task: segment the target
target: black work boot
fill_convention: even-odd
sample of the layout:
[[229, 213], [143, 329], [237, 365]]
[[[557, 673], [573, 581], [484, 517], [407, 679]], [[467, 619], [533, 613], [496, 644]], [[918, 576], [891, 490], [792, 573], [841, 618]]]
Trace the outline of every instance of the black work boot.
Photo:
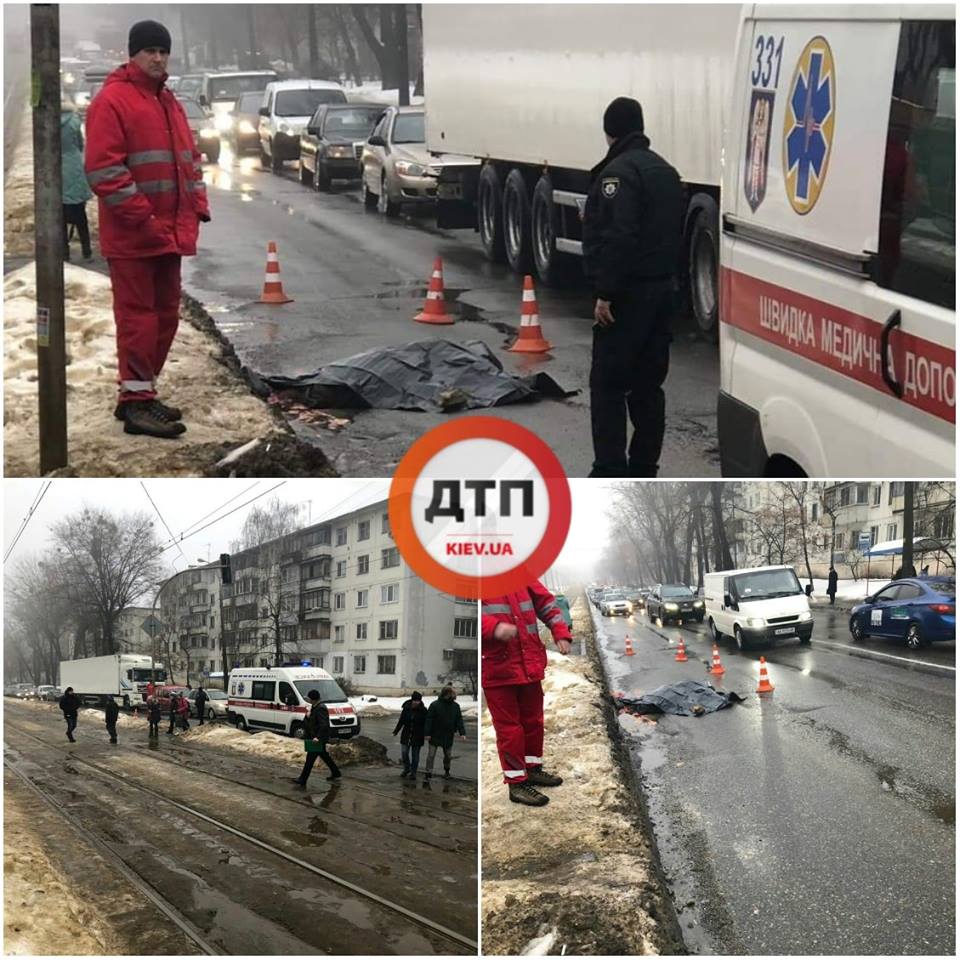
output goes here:
[[546, 805], [549, 801], [548, 797], [532, 787], [527, 781], [517, 784], [510, 783], [509, 788], [509, 795], [511, 802], [538, 807]]
[[541, 768], [531, 768], [527, 770], [527, 782], [534, 786], [545, 787], [553, 787], [561, 785], [563, 781], [562, 777], [548, 773]]
[[153, 407], [153, 401], [129, 401], [123, 404], [123, 412], [124, 432], [131, 434], [140, 434], [171, 439], [179, 437], [186, 429], [183, 424], [163, 418], [157, 414]]
[[[178, 421], [182, 420], [182, 411], [178, 408], [166, 405], [155, 399], [148, 402], [152, 405], [154, 410], [160, 418], [172, 421]], [[122, 421], [124, 418], [124, 403], [118, 403], [115, 408], [114, 415], [115, 418]]]

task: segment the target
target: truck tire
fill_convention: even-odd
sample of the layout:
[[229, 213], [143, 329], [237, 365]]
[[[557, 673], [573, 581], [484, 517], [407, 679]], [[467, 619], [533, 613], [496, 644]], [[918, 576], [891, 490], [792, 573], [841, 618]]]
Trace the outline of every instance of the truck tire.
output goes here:
[[719, 340], [719, 210], [713, 198], [705, 194], [698, 194], [692, 199], [687, 219], [686, 242], [686, 259], [688, 288], [692, 313], [702, 336], [713, 343]]
[[130, 699], [128, 695], [123, 695], [123, 707], [125, 710], [129, 710], [131, 705], [130, 703]]
[[515, 168], [508, 175], [504, 184], [503, 195], [503, 229], [505, 254], [508, 265], [518, 274], [528, 274], [532, 268], [531, 200], [527, 184], [522, 172]]
[[477, 216], [480, 239], [488, 260], [499, 263], [505, 262], [503, 223], [503, 190], [499, 175], [493, 165], [485, 164], [479, 176], [477, 198]]
[[301, 157], [299, 164], [299, 180], [302, 186], [310, 186], [313, 179], [309, 171], [305, 166]]
[[561, 223], [559, 210], [553, 199], [553, 183], [548, 173], [543, 173], [539, 179], [533, 192], [531, 215], [531, 239], [534, 269], [539, 282], [547, 286], [559, 286], [571, 279], [576, 268], [573, 256], [557, 251], [555, 242], [560, 230]]

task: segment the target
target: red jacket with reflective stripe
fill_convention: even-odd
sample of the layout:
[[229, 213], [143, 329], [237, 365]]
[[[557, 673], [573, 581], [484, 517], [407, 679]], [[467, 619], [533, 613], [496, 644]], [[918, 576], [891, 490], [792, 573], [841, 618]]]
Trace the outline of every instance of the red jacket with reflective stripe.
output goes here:
[[85, 170], [89, 184], [99, 199], [99, 226], [102, 254], [108, 258], [143, 258], [168, 254], [195, 255], [200, 219], [209, 219], [209, 209], [200, 160], [183, 108], [170, 91], [149, 76], [131, 61], [112, 72], [89, 106], [86, 122]]
[[[530, 683], [543, 679], [547, 661], [546, 650], [539, 636], [537, 624], [538, 617], [548, 626], [555, 641], [572, 639], [570, 631], [553, 595], [540, 582], [534, 582], [521, 592], [481, 600], [481, 682], [483, 687], [490, 687]], [[495, 626], [503, 622], [516, 624], [518, 630], [517, 637], [508, 641], [494, 639]]]

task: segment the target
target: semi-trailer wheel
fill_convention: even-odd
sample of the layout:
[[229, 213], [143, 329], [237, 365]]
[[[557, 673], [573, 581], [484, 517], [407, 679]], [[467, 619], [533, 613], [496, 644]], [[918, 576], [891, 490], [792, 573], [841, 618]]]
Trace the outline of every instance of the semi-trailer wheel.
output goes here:
[[691, 308], [701, 335], [712, 342], [717, 342], [719, 337], [719, 212], [716, 202], [708, 194], [698, 194], [691, 201], [687, 219], [686, 242], [688, 286]]
[[539, 179], [533, 192], [531, 218], [533, 264], [536, 275], [541, 283], [548, 286], [557, 286], [570, 281], [571, 277], [576, 276], [577, 266], [572, 255], [560, 252], [556, 248], [556, 238], [560, 234], [561, 224], [560, 211], [553, 199], [553, 185], [549, 174], [543, 173]]
[[485, 164], [481, 171], [478, 183], [477, 206], [479, 234], [486, 255], [489, 261], [503, 263], [505, 259], [503, 223], [503, 189], [497, 169], [491, 164]]
[[532, 268], [531, 199], [527, 184], [522, 172], [515, 168], [508, 175], [504, 184], [503, 195], [503, 227], [505, 252], [507, 263], [517, 274], [527, 274]]

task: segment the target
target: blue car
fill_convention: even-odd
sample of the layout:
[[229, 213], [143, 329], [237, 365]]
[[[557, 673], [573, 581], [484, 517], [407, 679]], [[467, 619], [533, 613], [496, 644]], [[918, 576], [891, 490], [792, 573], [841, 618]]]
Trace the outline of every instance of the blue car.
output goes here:
[[954, 641], [956, 634], [955, 607], [955, 579], [951, 577], [920, 577], [894, 581], [851, 611], [850, 631], [855, 642], [870, 636], [888, 637], [903, 640], [910, 649], [914, 650], [933, 641]]

